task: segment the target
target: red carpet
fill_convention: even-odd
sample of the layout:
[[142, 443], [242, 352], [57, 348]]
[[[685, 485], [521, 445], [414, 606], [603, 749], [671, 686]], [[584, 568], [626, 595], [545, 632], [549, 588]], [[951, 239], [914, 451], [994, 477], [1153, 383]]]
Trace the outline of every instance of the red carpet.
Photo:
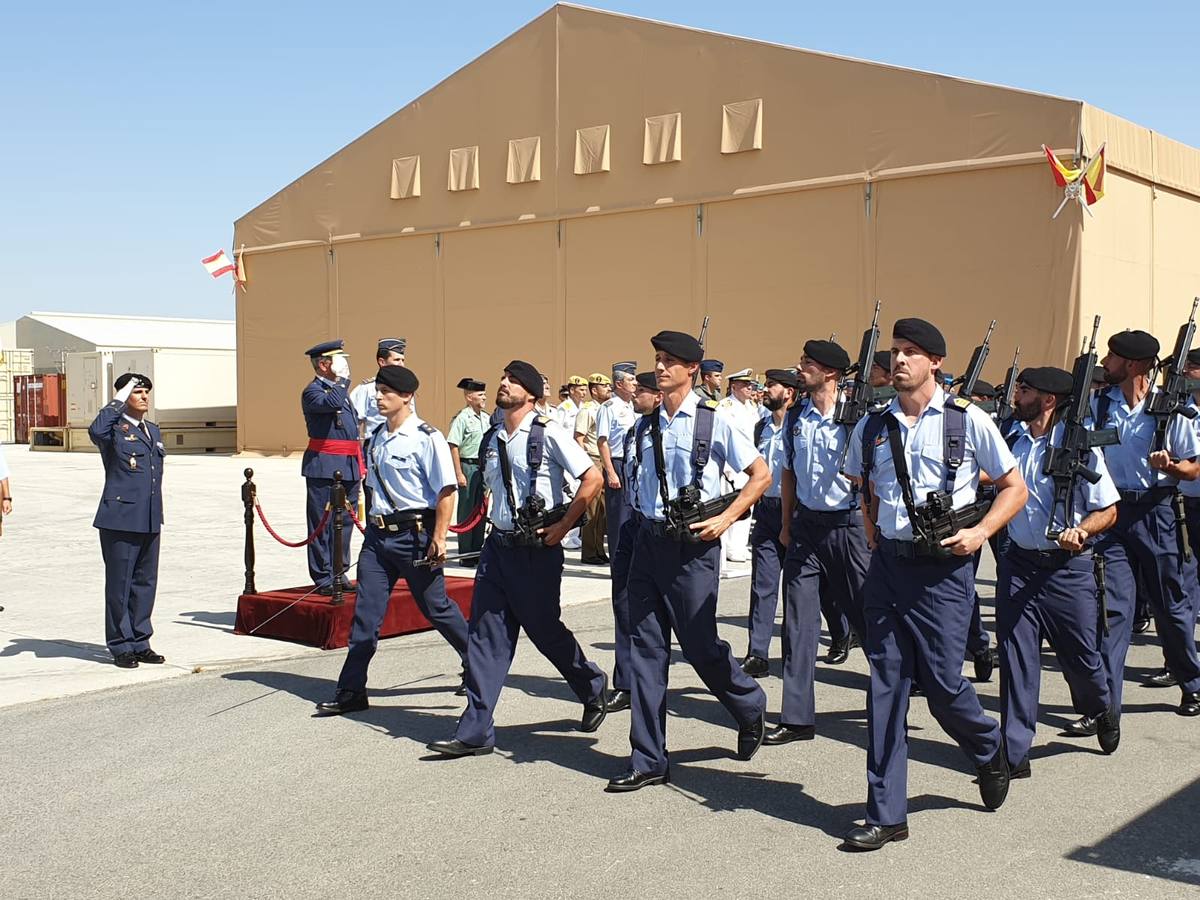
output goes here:
[[[293, 641], [326, 649], [347, 647], [354, 615], [355, 593], [346, 593], [343, 606], [330, 605], [330, 598], [315, 594], [287, 608], [311, 589], [311, 585], [269, 592], [241, 595], [238, 600], [235, 633]], [[380, 633], [382, 638], [430, 630], [432, 626], [419, 610], [404, 582], [399, 581], [393, 593]], [[474, 578], [446, 576], [445, 581], [447, 593], [469, 620]]]

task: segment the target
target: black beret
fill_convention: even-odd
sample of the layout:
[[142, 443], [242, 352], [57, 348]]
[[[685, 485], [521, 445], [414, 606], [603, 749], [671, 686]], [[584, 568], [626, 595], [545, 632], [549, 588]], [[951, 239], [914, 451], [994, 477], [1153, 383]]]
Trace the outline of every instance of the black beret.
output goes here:
[[900, 338], [911, 342], [930, 355], [946, 357], [946, 346], [944, 337], [934, 325], [922, 319], [916, 318], [901, 318], [894, 323], [892, 334], [893, 338]]
[[514, 381], [520, 385], [531, 395], [535, 398], [543, 397], [544, 387], [542, 376], [533, 364], [519, 360], [513, 360], [504, 368], [504, 372]]
[[465, 377], [457, 383], [456, 387], [461, 390], [468, 391], [481, 391], [486, 389], [486, 384], [469, 377]]
[[972, 395], [989, 398], [995, 397], [997, 391], [994, 385], [979, 378], [976, 382]]
[[395, 391], [405, 393], [415, 393], [419, 386], [419, 379], [413, 371], [403, 366], [385, 366], [378, 370], [375, 380], [377, 384], [381, 384]]
[[1158, 355], [1160, 345], [1157, 339], [1145, 331], [1137, 330], [1128, 330], [1112, 335], [1108, 341], [1108, 349], [1117, 355], [1130, 360], [1140, 360], [1153, 358]]
[[671, 331], [661, 331], [651, 338], [650, 342], [655, 349], [665, 352], [687, 363], [700, 362], [703, 357], [703, 349], [696, 338], [683, 332]]
[[803, 347], [803, 351], [806, 356], [820, 364], [843, 372], [849, 368], [851, 364], [849, 356], [845, 349], [835, 342], [827, 340], [808, 340]]
[[1193, 349], [1188, 352], [1186, 358], [1187, 363], [1194, 366], [1200, 365], [1200, 349]]
[[138, 373], [124, 373], [118, 376], [114, 383], [114, 389], [118, 391], [125, 387], [131, 380], [135, 380], [134, 389], [143, 388], [150, 390], [153, 388], [151, 380], [146, 376]]
[[1065, 396], [1070, 394], [1073, 384], [1073, 379], [1071, 373], [1056, 367], [1027, 367], [1019, 373], [1017, 381], [1035, 390], [1046, 393]]
[[875, 352], [873, 359], [873, 364], [890, 373], [891, 369], [891, 353], [887, 350]]
[[636, 374], [636, 379], [638, 387], [647, 390], [656, 392], [660, 390], [657, 383], [657, 377], [655, 372], [651, 371]]
[[764, 372], [766, 383], [775, 382], [794, 389], [799, 387], [798, 374], [793, 369], [779, 368], [777, 369], [768, 369]]

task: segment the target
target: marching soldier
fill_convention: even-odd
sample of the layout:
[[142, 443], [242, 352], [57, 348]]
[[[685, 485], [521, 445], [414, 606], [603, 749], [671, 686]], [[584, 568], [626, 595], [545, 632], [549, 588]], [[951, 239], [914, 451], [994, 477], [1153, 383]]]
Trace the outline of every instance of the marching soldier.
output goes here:
[[[628, 771], [608, 781], [607, 792], [626, 792], [669, 781], [669, 765], [666, 747], [666, 696], [670, 655], [670, 634], [673, 630], [685, 656], [738, 725], [737, 758], [747, 761], [759, 750], [764, 734], [765, 693], [741, 668], [727, 644], [718, 637], [716, 625], [720, 536], [750, 508], [771, 482], [767, 467], [751, 442], [715, 411], [715, 403], [700, 400], [691, 387], [703, 350], [694, 336], [664, 330], [653, 337], [657, 380], [663, 395], [661, 407], [639, 423], [634, 439], [638, 460], [636, 506], [639, 516], [628, 583], [631, 638], [631, 757]], [[699, 511], [697, 504], [721, 499], [721, 468], [727, 465], [748, 475], [748, 482], [721, 513], [688, 522], [687, 510]]]
[[149, 377], [127, 372], [115, 379], [113, 400], [101, 410], [89, 428], [89, 438], [98, 447], [105, 470], [105, 485], [93, 525], [98, 529], [105, 570], [105, 626], [107, 646], [118, 668], [137, 668], [139, 663], [162, 664], [166, 659], [149, 646], [153, 630], [151, 618], [155, 601], [163, 511], [161, 488], [165, 451], [159, 427], [145, 419], [153, 386]]
[[421, 612], [464, 660], [468, 626], [458, 606], [447, 597], [442, 564], [446, 554], [446, 537], [454, 505], [456, 478], [447, 439], [411, 411], [411, 400], [419, 385], [417, 375], [403, 366], [380, 367], [376, 379], [376, 407], [386, 420], [367, 439], [368, 472], [366, 478], [372, 495], [364, 544], [359, 556], [355, 613], [346, 657], [333, 701], [317, 703], [318, 715], [339, 715], [369, 708], [366, 690], [368, 667], [378, 645], [379, 634], [396, 581], [403, 578]]
[[722, 387], [722, 376], [724, 364], [721, 360], [713, 359], [703, 359], [700, 364], [700, 382], [695, 390], [702, 400], [709, 400], [717, 403], [723, 398]]
[[[385, 417], [380, 413], [376, 404], [376, 384], [374, 378], [367, 378], [350, 392], [351, 404], [359, 421], [360, 437], [364, 439], [370, 436], [383, 422]], [[379, 368], [389, 366], [401, 366], [405, 365], [406, 340], [402, 338], [383, 338], [378, 341], [376, 362]], [[411, 408], [415, 413], [415, 397]]]
[[[1112, 707], [1120, 714], [1125, 661], [1130, 641], [1137, 594], [1137, 576], [1144, 583], [1170, 675], [1183, 692], [1177, 713], [1184, 716], [1200, 716], [1200, 668], [1194, 635], [1195, 620], [1196, 562], [1185, 550], [1173, 503], [1179, 481], [1195, 480], [1200, 470], [1195, 460], [1200, 450], [1195, 428], [1184, 416], [1172, 415], [1161, 447], [1156, 443], [1156, 419], [1144, 411], [1155, 391], [1149, 377], [1159, 351], [1159, 341], [1145, 331], [1125, 331], [1111, 336], [1103, 365], [1110, 388], [1093, 399], [1093, 420], [1097, 428], [1116, 427], [1120, 442], [1104, 448], [1105, 461], [1120, 494], [1117, 522], [1099, 541], [1095, 551], [1103, 554], [1107, 586], [1108, 632], [1102, 636], [1101, 647]], [[1098, 718], [1085, 715], [1065, 730], [1078, 736], [1097, 734]]]
[[769, 675], [769, 647], [773, 632], [780, 588], [780, 578], [786, 547], [779, 542], [782, 526], [781, 481], [786, 433], [784, 427], [785, 416], [795, 400], [798, 382], [796, 373], [788, 369], [767, 369], [764, 404], [770, 415], [756, 427], [755, 442], [759, 453], [766, 463], [771, 476], [771, 483], [756, 505], [750, 541], [752, 549], [752, 580], [750, 593], [748, 653], [741, 663], [743, 671], [755, 679]]
[[[1007, 525], [1009, 543], [997, 566], [996, 614], [1001, 671], [1000, 690], [1002, 730], [1012, 779], [1030, 777], [1029, 752], [1035, 732], [1041, 675], [1041, 646], [1043, 634], [1049, 638], [1076, 705], [1096, 720], [1101, 750], [1113, 753], [1120, 740], [1119, 718], [1112, 706], [1097, 637], [1097, 590], [1090, 540], [1116, 523], [1118, 494], [1099, 451], [1091, 450], [1087, 466], [1101, 477], [1093, 486], [1080, 476], [1069, 507], [1073, 520], [1064, 522], [1067, 510], [1057, 508], [1054, 481], [1043, 473], [1043, 464], [1050, 447], [1060, 446], [1064, 427], [1055, 410], [1072, 393], [1073, 376], [1060, 368], [1027, 368], [1019, 374], [1013, 406], [1018, 425], [1011, 439], [1018, 469], [1029, 489], [1029, 501]], [[1056, 541], [1046, 536], [1050, 528], [1062, 529]]]
[[[592, 373], [588, 379], [589, 396], [581, 405], [574, 424], [575, 441], [583, 448], [599, 472], [602, 461], [599, 453], [597, 419], [601, 404], [608, 401], [612, 388], [611, 379], [602, 373]], [[587, 510], [587, 520], [580, 533], [582, 543], [581, 562], [585, 564], [607, 565], [610, 561], [605, 548], [605, 537], [607, 529], [605, 497], [602, 490], [593, 499]]]
[[[858, 479], [871, 503], [865, 523], [872, 553], [864, 585], [865, 649], [870, 665], [868, 700], [868, 791], [866, 823], [845, 834], [846, 845], [871, 851], [907, 836], [907, 714], [909, 691], [914, 675], [919, 677], [934, 717], [967, 754], [976, 768], [981, 797], [987, 809], [998, 809], [1008, 794], [1009, 770], [998, 723], [985, 715], [972, 685], [963, 677], [962, 668], [973, 593], [972, 554], [1023, 507], [1028, 496], [1013, 457], [988, 415], [965, 400], [948, 396], [937, 381], [946, 350], [944, 338], [932, 323], [912, 318], [895, 321], [892, 338], [893, 384], [898, 392], [885, 411], [864, 417], [851, 439], [845, 472]], [[981, 470], [998, 486], [996, 499], [976, 524], [950, 534], [943, 508], [964, 509], [973, 504]]]
[[[447, 437], [458, 485], [457, 518], [459, 522], [465, 522], [483, 500], [483, 479], [479, 456], [479, 444], [489, 425], [489, 416], [484, 410], [486, 383], [470, 378], [462, 378], [456, 386], [463, 391], [466, 404], [452, 420]], [[463, 554], [475, 553], [482, 548], [485, 524], [482, 518], [476, 527], [458, 536], [458, 553]], [[463, 561], [468, 565], [475, 565], [475, 561]]]
[[[486, 434], [481, 447], [494, 527], [486, 539], [476, 577], [468, 638], [466, 678], [468, 704], [452, 739], [432, 742], [427, 748], [440, 755], [456, 757], [491, 753], [495, 743], [494, 710], [515, 652], [519, 630], [523, 628], [535, 647], [557, 668], [584, 706], [579, 730], [594, 733], [605, 718], [608, 677], [586, 657], [571, 631], [562, 623], [560, 606], [563, 553], [560, 543], [602, 485], [601, 476], [569, 433], [553, 422], [533, 412], [534, 403], [543, 395], [543, 382], [534, 365], [514, 360], [504, 369], [495, 404], [504, 411], [504, 425]], [[564, 472], [580, 480], [578, 491], [564, 511]], [[558, 510], [563, 516], [551, 525], [537, 526], [547, 512]]]
[[[306, 351], [316, 375], [302, 393], [301, 404], [309, 440], [302, 461], [302, 475], [306, 479], [307, 501], [307, 521], [310, 532], [316, 529], [330, 503], [334, 474], [340, 471], [350, 505], [356, 507], [360, 480], [364, 466], [357, 414], [351, 405], [349, 394], [350, 367], [341, 338], [316, 345]], [[334, 593], [332, 556], [333, 528], [325, 528], [308, 546], [308, 563], [310, 575], [319, 593], [330, 596]], [[348, 539], [343, 545], [342, 572], [348, 571], [351, 557]], [[349, 584], [343, 575], [343, 589], [350, 590]]]

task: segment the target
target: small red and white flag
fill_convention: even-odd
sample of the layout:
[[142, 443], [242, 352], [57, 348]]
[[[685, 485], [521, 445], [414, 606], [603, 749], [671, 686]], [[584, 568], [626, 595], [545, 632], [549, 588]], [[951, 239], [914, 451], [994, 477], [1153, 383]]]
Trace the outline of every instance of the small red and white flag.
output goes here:
[[236, 281], [237, 268], [223, 249], [216, 253], [202, 260], [202, 263], [212, 277], [218, 278], [227, 273], [234, 272]]

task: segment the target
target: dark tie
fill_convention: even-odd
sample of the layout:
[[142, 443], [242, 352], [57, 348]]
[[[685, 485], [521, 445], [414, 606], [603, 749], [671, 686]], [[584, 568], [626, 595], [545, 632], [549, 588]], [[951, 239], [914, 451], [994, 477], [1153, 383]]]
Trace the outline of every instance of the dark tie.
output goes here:
[[147, 427], [144, 421], [140, 421], [138, 426], [141, 431], [146, 438], [149, 443], [150, 440], [150, 435]]

